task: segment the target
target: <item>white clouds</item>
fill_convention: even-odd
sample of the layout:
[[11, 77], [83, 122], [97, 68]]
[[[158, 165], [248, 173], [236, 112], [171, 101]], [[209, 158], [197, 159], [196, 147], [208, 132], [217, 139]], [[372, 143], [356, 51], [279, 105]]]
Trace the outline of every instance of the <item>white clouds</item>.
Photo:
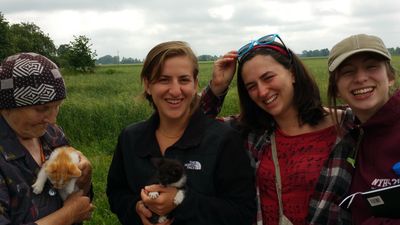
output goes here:
[[271, 2], [267, 4], [263, 4], [264, 10], [265, 8], [265, 12], [269, 17], [273, 17], [277, 19], [282, 22], [283, 25], [286, 22], [297, 22], [306, 21], [310, 20], [312, 16], [311, 13], [311, 7], [312, 3], [303, 1], [295, 2], [285, 2], [281, 1], [283, 2]]
[[143, 13], [139, 10], [127, 10], [104, 12], [96, 11], [59, 10], [61, 11], [53, 11], [47, 12], [44, 16], [42, 12], [32, 11], [11, 14], [7, 18], [10, 22], [15, 23], [23, 21], [28, 21], [33, 22], [44, 30], [49, 32], [53, 38], [59, 39], [63, 39], [63, 37], [71, 37], [72, 35], [83, 34], [89, 34], [96, 31], [106, 29], [110, 29], [133, 32], [137, 31], [145, 27]]
[[399, 47], [400, 29], [400, 4], [395, 0], [366, 1], [362, 0], [254, 0], [250, 1], [234, 0], [205, 0], [201, 1], [177, 0], [162, 1], [158, 0], [118, 0], [114, 1], [94, 0], [70, 0], [66, 1], [50, 0], [1, 0], [2, 7], [1, 11], [10, 23], [33, 22], [52, 38], [56, 45], [67, 43], [72, 40], [74, 35], [85, 35], [90, 38], [94, 48], [100, 57], [107, 54], [116, 55], [118, 51], [120, 56], [129, 57], [143, 58], [154, 45], [160, 42], [170, 40], [183, 40], [189, 42], [197, 54], [220, 55], [229, 50], [238, 48], [250, 40], [272, 33], [279, 33], [287, 45], [296, 52], [300, 53], [304, 50], [331, 48], [334, 43], [347, 36], [358, 33], [368, 33], [378, 35], [386, 42], [388, 47]]
[[166, 25], [162, 24], [154, 24], [150, 27], [149, 27], [144, 30], [146, 34], [151, 35], [161, 35], [161, 34], [166, 32], [168, 31], [168, 27]]
[[313, 4], [314, 6], [315, 12], [320, 12], [316, 14], [319, 16], [330, 15], [335, 15], [339, 16], [350, 15], [351, 13], [351, 1], [345, 0], [329, 0], [325, 1], [317, 2]]
[[220, 20], [226, 21], [231, 19], [234, 13], [234, 7], [231, 5], [222, 5], [224, 6], [216, 7], [212, 8], [208, 10], [208, 12], [211, 18], [222, 19]]
[[[82, 11], [70, 10], [48, 11], [44, 16], [43, 12], [35, 11], [27, 11], [6, 15], [6, 17], [11, 23], [26, 22], [32, 22], [39, 26], [43, 32], [47, 34], [54, 40], [56, 45], [66, 44], [73, 40], [73, 36], [84, 35], [90, 38], [93, 46], [101, 56], [104, 54], [114, 54], [116, 48], [125, 49], [123, 46], [117, 47], [120, 44], [129, 42], [129, 38], [134, 37], [134, 33], [139, 33], [143, 31], [149, 34], [154, 34], [166, 28], [161, 25], [157, 26], [146, 26], [144, 13], [141, 10], [131, 9], [116, 11], [98, 11], [84, 10]], [[123, 52], [125, 56], [129, 56], [129, 52]]]

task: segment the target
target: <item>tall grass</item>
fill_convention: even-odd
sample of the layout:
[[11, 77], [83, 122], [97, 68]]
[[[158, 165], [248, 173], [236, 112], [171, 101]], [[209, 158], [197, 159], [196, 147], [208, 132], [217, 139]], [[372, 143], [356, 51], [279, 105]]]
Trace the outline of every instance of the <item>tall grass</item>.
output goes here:
[[314, 77], [320, 89], [320, 94], [323, 101], [323, 102], [327, 102], [327, 95], [326, 91], [328, 86], [328, 77], [327, 62], [327, 58], [303, 58], [302, 60], [303, 62]]
[[[71, 144], [83, 152], [91, 160], [93, 167], [93, 180], [95, 196], [94, 202], [96, 207], [92, 220], [84, 223], [88, 225], [108, 225], [119, 224], [117, 218], [110, 212], [105, 191], [107, 173], [119, 132], [127, 125], [146, 119], [152, 113], [152, 109], [144, 99], [140, 97], [142, 92], [142, 86], [140, 80], [141, 65], [114, 65], [112, 66], [101, 66], [97, 67], [94, 74], [71, 74], [66, 71], [63, 72], [67, 87], [68, 97], [61, 108], [58, 123], [62, 126], [70, 140]], [[326, 103], [327, 74], [327, 58], [311, 58], [302, 60], [315, 77], [321, 91], [321, 95]], [[236, 114], [239, 110], [236, 86], [236, 79], [234, 79], [224, 104], [222, 115]], [[200, 63], [200, 73], [199, 78], [200, 90], [208, 84], [212, 71], [212, 62]], [[393, 61], [396, 68], [400, 70], [400, 57], [396, 56]]]

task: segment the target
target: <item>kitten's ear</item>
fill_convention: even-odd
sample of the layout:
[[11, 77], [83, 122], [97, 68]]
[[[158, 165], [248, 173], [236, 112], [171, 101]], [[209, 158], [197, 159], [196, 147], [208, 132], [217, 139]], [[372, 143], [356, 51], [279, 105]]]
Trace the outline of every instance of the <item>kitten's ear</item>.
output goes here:
[[80, 177], [82, 173], [81, 170], [75, 165], [73, 164], [69, 166], [68, 170], [68, 174], [72, 177]]

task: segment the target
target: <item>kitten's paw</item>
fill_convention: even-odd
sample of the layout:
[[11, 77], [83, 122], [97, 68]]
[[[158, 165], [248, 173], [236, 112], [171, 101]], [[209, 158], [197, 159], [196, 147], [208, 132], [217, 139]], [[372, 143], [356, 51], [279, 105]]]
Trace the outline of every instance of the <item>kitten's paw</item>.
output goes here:
[[33, 191], [33, 193], [38, 194], [40, 194], [43, 190], [44, 185], [38, 182], [36, 182], [32, 185]]
[[159, 197], [159, 193], [157, 192], [149, 192], [148, 195], [151, 199], [155, 199]]
[[167, 221], [168, 218], [165, 216], [160, 216], [158, 220], [158, 223], [165, 223], [163, 222]]
[[184, 190], [180, 189], [176, 194], [174, 198], [174, 204], [177, 205], [181, 204], [185, 197], [185, 193]]

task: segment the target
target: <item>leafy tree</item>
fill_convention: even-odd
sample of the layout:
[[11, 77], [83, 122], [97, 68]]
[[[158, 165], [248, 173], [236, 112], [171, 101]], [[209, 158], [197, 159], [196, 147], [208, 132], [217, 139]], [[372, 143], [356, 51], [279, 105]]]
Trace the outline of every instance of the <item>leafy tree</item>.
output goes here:
[[8, 56], [12, 54], [12, 48], [10, 40], [10, 30], [8, 22], [6, 20], [1, 12], [0, 13], [0, 60], [1, 60]]
[[[74, 40], [70, 42], [69, 47], [65, 45], [61, 51], [63, 57], [67, 58], [68, 63], [69, 67], [79, 71], [86, 72], [93, 72], [95, 67], [95, 61], [96, 53], [91, 48], [93, 44], [89, 44], [90, 40], [87, 36], [80, 35], [79, 37], [74, 36]], [[63, 53], [62, 50], [67, 50]]]
[[139, 59], [135, 58], [130, 58], [132, 57], [127, 58], [123, 57], [122, 61], [121, 59], [121, 64], [129, 64], [142, 63], [143, 61]]
[[301, 56], [306, 57], [316, 57], [327, 56], [329, 55], [329, 51], [326, 47], [325, 49], [315, 50], [305, 50], [303, 51]]
[[127, 64], [142, 63], [142, 60], [135, 58], [128, 57], [128, 58], [123, 57], [119, 62], [119, 56], [117, 56], [106, 55], [101, 57], [96, 60], [96, 64]]
[[44, 34], [38, 26], [33, 23], [21, 23], [19, 24], [13, 24], [10, 28], [12, 49], [13, 53], [22, 52], [33, 52], [41, 54], [51, 59], [55, 59], [56, 55], [56, 48], [52, 40], [48, 35]]
[[110, 64], [119, 64], [120, 63], [119, 56], [113, 56], [111, 59]]
[[208, 55], [201, 55], [197, 57], [199, 61], [214, 61], [218, 59], [219, 57], [215, 55], [214, 56]]
[[57, 54], [58, 56], [67, 55], [70, 50], [71, 50], [71, 46], [68, 44], [63, 44], [59, 46], [57, 50]]
[[400, 55], [400, 48], [398, 47], [394, 48], [388, 48], [388, 51], [391, 53], [389, 54], [396, 55]]
[[330, 52], [327, 48], [323, 49], [320, 50], [321, 56], [328, 56]]
[[96, 62], [98, 64], [111, 64], [113, 59], [114, 58], [110, 55], [106, 55], [104, 56], [103, 56], [97, 59]]
[[57, 63], [62, 67], [68, 68], [70, 67], [69, 62], [69, 57], [71, 49], [71, 46], [68, 44], [63, 44], [59, 46], [57, 50]]
[[106, 55], [102, 57], [101, 57], [98, 59], [96, 61], [97, 64], [118, 64], [118, 61], [114, 61], [119, 58], [116, 56]]

